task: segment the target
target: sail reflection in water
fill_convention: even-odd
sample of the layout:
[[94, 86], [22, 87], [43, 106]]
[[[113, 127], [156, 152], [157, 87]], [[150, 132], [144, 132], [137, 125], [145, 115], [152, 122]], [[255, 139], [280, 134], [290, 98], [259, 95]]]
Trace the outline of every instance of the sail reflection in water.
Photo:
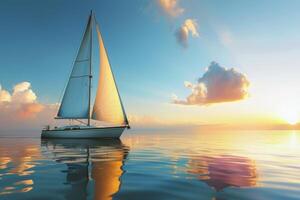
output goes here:
[[210, 186], [214, 188], [219, 191], [227, 187], [251, 187], [256, 186], [258, 177], [257, 171], [255, 166], [255, 162], [245, 157], [230, 155], [221, 155], [217, 156], [200, 156], [196, 158], [192, 158], [188, 163], [188, 172], [192, 174], [196, 174], [200, 180], [206, 182]]
[[121, 184], [121, 177], [124, 172], [123, 169], [124, 161], [128, 155], [129, 149], [127, 146], [123, 145], [120, 140], [74, 140], [53, 139], [49, 140], [42, 140], [42, 148], [45, 148], [45, 153], [57, 162], [66, 164], [67, 169], [61, 172], [65, 173], [66, 180], [65, 184], [70, 185], [72, 189], [66, 191], [64, 195], [66, 199], [86, 199], [91, 195], [96, 200], [105, 200], [112, 199], [112, 196], [119, 191]]

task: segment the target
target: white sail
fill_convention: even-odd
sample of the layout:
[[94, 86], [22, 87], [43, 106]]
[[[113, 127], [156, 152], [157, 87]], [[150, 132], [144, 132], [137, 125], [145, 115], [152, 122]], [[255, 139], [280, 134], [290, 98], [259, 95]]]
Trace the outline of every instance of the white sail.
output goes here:
[[99, 76], [97, 92], [92, 115], [92, 119], [111, 123], [117, 125], [121, 125], [128, 124], [126, 116], [117, 88], [111, 68], [101, 35], [98, 24], [97, 25], [97, 32], [99, 44], [100, 64], [100, 72]]
[[71, 75], [70, 76], [61, 104], [60, 108], [57, 115], [60, 118], [73, 119], [71, 118], [84, 119], [89, 118], [90, 113], [89, 112], [89, 98], [89, 93], [91, 70], [91, 56], [92, 24], [92, 14], [89, 18], [87, 26], [84, 34], [83, 39], [76, 58]]

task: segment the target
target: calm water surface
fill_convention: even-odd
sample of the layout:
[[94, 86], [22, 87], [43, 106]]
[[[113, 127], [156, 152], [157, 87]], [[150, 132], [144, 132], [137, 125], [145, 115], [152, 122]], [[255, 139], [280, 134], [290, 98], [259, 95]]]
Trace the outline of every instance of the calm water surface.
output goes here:
[[99, 200], [116, 199], [129, 200], [154, 199], [169, 199], [173, 200], [196, 199], [289, 199], [300, 199], [300, 131], [294, 131], [203, 131], [199, 130], [155, 131], [127, 131], [120, 140], [107, 141], [87, 140], [41, 140], [37, 138], [0, 137], [0, 199], [31, 199], [95, 199]]

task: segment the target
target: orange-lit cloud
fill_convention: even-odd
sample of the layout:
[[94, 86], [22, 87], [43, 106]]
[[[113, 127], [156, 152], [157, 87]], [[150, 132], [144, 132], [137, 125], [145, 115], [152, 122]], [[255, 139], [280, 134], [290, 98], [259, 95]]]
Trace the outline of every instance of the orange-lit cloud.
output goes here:
[[28, 104], [24, 104], [20, 109], [18, 113], [18, 116], [22, 118], [27, 118], [34, 117], [36, 114], [40, 112], [44, 109], [44, 105], [37, 103], [30, 103]]
[[184, 11], [185, 10], [178, 5], [179, 0], [157, 0], [158, 4], [168, 16], [175, 17], [183, 13]]
[[22, 82], [14, 86], [12, 96], [12, 102], [15, 103], [19, 103], [23, 104], [32, 103], [36, 102], [37, 97], [35, 93], [33, 92], [31, 88], [31, 84], [28, 82]]
[[198, 83], [194, 84], [189, 82], [185, 82], [185, 87], [191, 89], [192, 93], [184, 100], [180, 100], [175, 94], [173, 97], [173, 104], [194, 105], [206, 105], [215, 103], [230, 102], [244, 99], [248, 97], [248, 88], [250, 83], [245, 75], [237, 71], [233, 68], [229, 69], [222, 67], [216, 62], [212, 62], [202, 77], [198, 79]]
[[7, 115], [12, 114], [16, 117], [26, 118], [27, 117], [34, 117], [35, 114], [42, 111], [44, 107], [44, 106], [40, 104], [36, 101], [37, 97], [35, 93], [33, 92], [31, 88], [31, 84], [28, 82], [22, 82], [14, 86], [13, 90], [12, 95], [7, 91], [1, 88], [0, 93], [0, 107], [2, 111], [2, 116], [4, 112]]
[[15, 85], [11, 94], [6, 90], [1, 87], [0, 88], [0, 128], [9, 129], [16, 128], [20, 125], [19, 129], [27, 124], [28, 126], [47, 123], [50, 117], [56, 109], [56, 105], [50, 105], [39, 103], [37, 100], [37, 96], [31, 88], [31, 84], [28, 82], [22, 82]]
[[0, 84], [0, 103], [3, 102], [10, 102], [11, 100], [11, 96], [9, 92], [3, 89], [2, 88]]
[[[187, 18], [183, 23], [175, 32], [176, 40], [177, 38], [178, 43], [184, 47], [188, 47], [188, 40], [189, 36], [195, 37], [199, 37], [198, 26], [197, 22], [195, 19], [191, 19]], [[184, 12], [184, 8], [180, 7], [179, 4], [179, 0], [157, 0], [157, 3], [168, 16], [175, 17], [180, 15]]]
[[185, 47], [187, 47], [188, 43], [188, 38], [190, 34], [193, 37], [199, 37], [198, 26], [198, 25], [195, 19], [186, 19], [184, 23], [182, 25], [176, 32], [175, 34], [178, 42], [181, 45]]

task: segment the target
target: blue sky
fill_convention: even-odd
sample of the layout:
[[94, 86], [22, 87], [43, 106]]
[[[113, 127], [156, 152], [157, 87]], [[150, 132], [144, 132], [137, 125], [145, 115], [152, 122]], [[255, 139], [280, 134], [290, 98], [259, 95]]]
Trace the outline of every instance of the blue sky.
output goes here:
[[[1, 84], [6, 88], [10, 88], [17, 82], [28, 80], [39, 94], [40, 100], [53, 102], [57, 101], [61, 89], [65, 83], [78, 47], [90, 8], [94, 10], [101, 27], [106, 46], [120, 87], [124, 94], [135, 95], [147, 95], [157, 87], [161, 89], [171, 90], [177, 84], [188, 78], [197, 77], [193, 74], [201, 72], [201, 67], [206, 67], [213, 58], [218, 56], [211, 56], [201, 43], [201, 39], [192, 41], [188, 49], [181, 48], [176, 42], [173, 31], [184, 19], [174, 21], [160, 14], [155, 2], [139, 1], [102, 1], [96, 2], [76, 1], [61, 3], [61, 1], [11, 1], [1, 3], [1, 23], [6, 27], [2, 32], [0, 52], [5, 57], [1, 61]], [[158, 98], [151, 93], [152, 98]]]
[[[128, 1], [111, 0], [95, 1], [71, 0], [73, 1], [49, 0], [40, 1], [34, 0], [23, 1], [19, 0], [12, 0], [0, 2], [0, 23], [1, 27], [0, 48], [0, 83], [4, 89], [11, 90], [14, 85], [23, 81], [28, 81], [37, 95], [39, 102], [48, 103], [57, 103], [69, 75], [90, 9], [95, 10], [97, 19], [100, 24], [103, 37], [124, 103], [128, 112], [143, 115], [160, 115], [165, 117], [183, 114], [187, 119], [191, 117], [196, 118], [201, 115], [199, 122], [203, 121], [206, 112], [220, 113], [224, 110], [231, 113], [241, 112], [245, 114], [250, 105], [237, 105], [230, 103], [224, 107], [218, 105], [214, 107], [190, 107], [186, 108], [170, 106], [172, 93], [184, 98], [191, 92], [182, 86], [184, 81], [194, 82], [205, 73], [205, 68], [209, 66], [210, 62], [215, 61], [225, 67], [233, 67], [247, 75], [251, 85], [252, 95], [251, 106], [256, 105], [258, 111], [263, 108], [271, 112], [272, 107], [269, 102], [278, 96], [278, 89], [281, 94], [286, 92], [290, 99], [299, 99], [299, 95], [295, 95], [297, 88], [300, 60], [299, 56], [300, 50], [300, 11], [300, 2], [291, 0], [285, 1], [258, 0], [246, 1], [231, 0], [227, 1], [210, 1], [186, 0], [177, 1], [179, 7], [184, 9], [183, 13], [175, 17], [170, 16], [162, 10], [157, 1], [132, 0]], [[199, 37], [195, 38], [189, 37], [187, 49], [183, 47], [176, 41], [175, 32], [187, 18], [197, 20]], [[263, 95], [270, 93], [271, 100]]]

